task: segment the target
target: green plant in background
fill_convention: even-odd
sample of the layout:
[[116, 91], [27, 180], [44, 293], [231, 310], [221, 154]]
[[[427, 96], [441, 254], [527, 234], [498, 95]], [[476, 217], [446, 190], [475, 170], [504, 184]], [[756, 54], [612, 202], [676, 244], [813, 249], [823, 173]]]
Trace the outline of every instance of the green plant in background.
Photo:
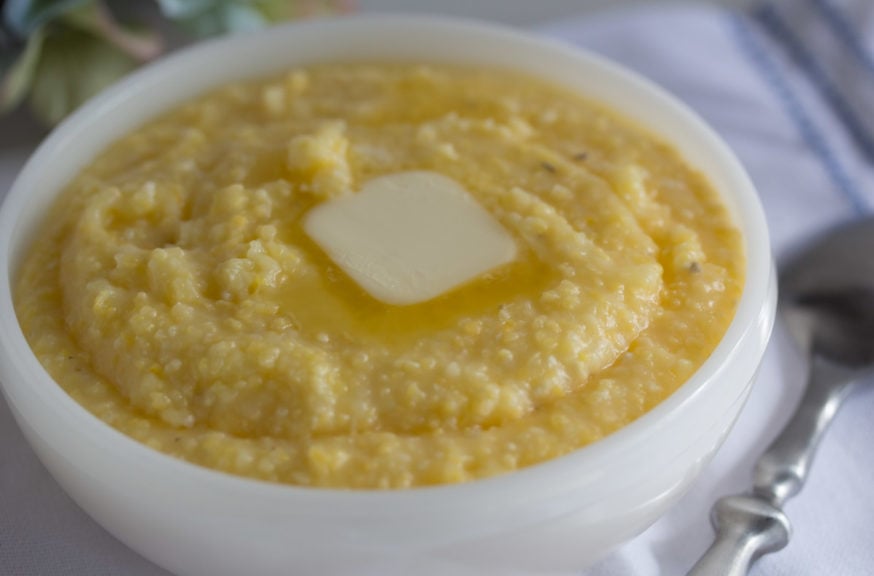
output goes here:
[[161, 33], [171, 26], [192, 39], [233, 32], [254, 30], [278, 21], [349, 9], [349, 2], [341, 0], [154, 0], [150, 2], [123, 0], [0, 0], [0, 114], [14, 110], [23, 100], [28, 100], [34, 115], [49, 126], [55, 124], [86, 100], [137, 66], [158, 56], [164, 51], [166, 42]]

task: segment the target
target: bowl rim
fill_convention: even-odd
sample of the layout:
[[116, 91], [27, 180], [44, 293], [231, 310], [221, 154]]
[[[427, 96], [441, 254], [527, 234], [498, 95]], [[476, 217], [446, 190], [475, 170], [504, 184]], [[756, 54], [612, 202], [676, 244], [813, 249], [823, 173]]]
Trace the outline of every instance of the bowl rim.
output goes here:
[[[325, 503], [361, 506], [377, 510], [390, 501], [442, 506], [448, 497], [518, 495], [525, 486], [544, 486], [585, 466], [605, 462], [615, 453], [667, 424], [671, 415], [682, 411], [726, 368], [749, 333], [764, 331], [764, 343], [773, 323], [773, 311], [763, 311], [774, 285], [769, 238], [764, 213], [751, 179], [722, 138], [685, 104], [652, 82], [607, 58], [550, 38], [527, 33], [500, 25], [451, 17], [424, 15], [358, 15], [285, 24], [254, 34], [242, 34], [206, 41], [179, 51], [138, 70], [86, 103], [57, 127], [33, 152], [0, 205], [0, 327], [0, 366], [14, 371], [17, 379], [37, 384], [27, 387], [55, 417], [66, 421], [84, 436], [131, 464], [148, 467], [176, 479], [209, 484], [218, 490], [256, 499], [283, 500], [304, 498]], [[197, 465], [156, 451], [111, 427], [83, 407], [64, 391], [42, 367], [24, 337], [13, 306], [11, 287], [14, 274], [11, 256], [15, 224], [32, 182], [46, 163], [99, 116], [101, 110], [118, 105], [143, 84], [156, 81], [173, 67], [184, 67], [202, 55], [294, 33], [304, 29], [317, 30], [326, 35], [337, 35], [350, 28], [363, 26], [378, 30], [402, 28], [456, 33], [525, 45], [542, 53], [554, 54], [608, 71], [632, 89], [646, 94], [663, 108], [669, 110], [710, 147], [732, 177], [735, 218], [745, 240], [746, 272], [743, 291], [734, 317], [720, 343], [693, 375], [667, 398], [629, 424], [592, 443], [567, 454], [508, 473], [460, 483], [417, 487], [401, 490], [324, 488], [281, 484], [243, 477]], [[9, 403], [14, 406], [13, 389], [18, 385], [5, 377], [0, 385]], [[566, 479], [558, 483], [565, 489], [576, 481]], [[663, 133], [658, 136], [669, 142], [671, 137]]]

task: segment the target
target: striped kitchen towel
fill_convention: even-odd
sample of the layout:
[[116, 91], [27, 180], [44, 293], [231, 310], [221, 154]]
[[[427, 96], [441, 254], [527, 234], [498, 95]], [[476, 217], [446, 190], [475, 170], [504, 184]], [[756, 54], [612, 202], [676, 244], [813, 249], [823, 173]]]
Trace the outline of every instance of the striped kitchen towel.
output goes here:
[[[635, 8], [547, 27], [544, 32], [608, 56], [631, 67], [671, 91], [702, 115], [729, 143], [750, 172], [763, 201], [778, 262], [787, 251], [815, 233], [874, 211], [874, 2], [870, 0], [782, 0], [757, 3], [742, 14], [706, 5]], [[795, 532], [787, 549], [761, 559], [751, 573], [778, 576], [817, 574], [844, 576], [874, 574], [874, 386], [862, 386], [854, 393], [823, 442], [810, 478], [802, 493], [786, 507]], [[664, 519], [586, 573], [591, 576], [684, 574], [713, 539], [708, 519], [710, 506], [721, 495], [748, 490], [754, 460], [776, 434], [799, 399], [807, 367], [779, 324], [751, 396], [728, 441], [691, 491]]]

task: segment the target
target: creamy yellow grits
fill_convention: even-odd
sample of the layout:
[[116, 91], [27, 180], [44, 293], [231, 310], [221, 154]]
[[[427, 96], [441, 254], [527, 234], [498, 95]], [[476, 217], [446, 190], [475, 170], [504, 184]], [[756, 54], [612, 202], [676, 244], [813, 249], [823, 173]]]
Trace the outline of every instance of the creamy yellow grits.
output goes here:
[[[28, 340], [45, 368], [72, 397], [108, 424], [158, 450], [204, 466], [263, 480], [310, 486], [393, 488], [467, 481], [514, 470], [579, 449], [634, 420], [674, 392], [712, 352], [733, 316], [743, 283], [744, 259], [739, 233], [714, 190], [667, 145], [604, 108], [568, 91], [511, 73], [435, 66], [331, 65], [291, 71], [276, 78], [226, 86], [171, 111], [111, 145], [78, 175], [59, 199], [17, 275], [16, 310]], [[457, 180], [513, 235], [521, 254], [514, 262], [435, 299], [408, 307], [379, 303], [344, 275], [302, 231], [301, 218], [318, 203], [357, 191], [368, 179], [407, 170], [433, 170]]]

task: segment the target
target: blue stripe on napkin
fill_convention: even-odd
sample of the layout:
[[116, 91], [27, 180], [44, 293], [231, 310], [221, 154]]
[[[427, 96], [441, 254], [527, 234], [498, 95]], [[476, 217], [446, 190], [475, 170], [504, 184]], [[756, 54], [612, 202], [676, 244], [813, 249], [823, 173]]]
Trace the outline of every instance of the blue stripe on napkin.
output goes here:
[[846, 14], [829, 0], [807, 0], [817, 10], [822, 17], [824, 22], [832, 29], [836, 38], [840, 39], [846, 47], [849, 54], [853, 56], [867, 71], [871, 78], [874, 79], [874, 57], [866, 48], [859, 33], [852, 25]]
[[833, 83], [825, 69], [807, 46], [793, 30], [780, 13], [772, 4], [766, 3], [753, 12], [753, 16], [778, 43], [783, 46], [800, 69], [826, 100], [864, 155], [870, 161], [874, 161], [874, 137], [865, 129], [865, 120], [857, 114], [852, 105], [838, 87]]
[[737, 41], [742, 51], [750, 60], [762, 76], [796, 126], [809, 148], [819, 159], [835, 186], [849, 202], [858, 215], [869, 211], [868, 204], [864, 195], [853, 180], [838, 156], [829, 145], [823, 133], [814, 122], [812, 118], [790, 86], [784, 73], [763, 46], [746, 18], [734, 12], [727, 12], [728, 19]]

